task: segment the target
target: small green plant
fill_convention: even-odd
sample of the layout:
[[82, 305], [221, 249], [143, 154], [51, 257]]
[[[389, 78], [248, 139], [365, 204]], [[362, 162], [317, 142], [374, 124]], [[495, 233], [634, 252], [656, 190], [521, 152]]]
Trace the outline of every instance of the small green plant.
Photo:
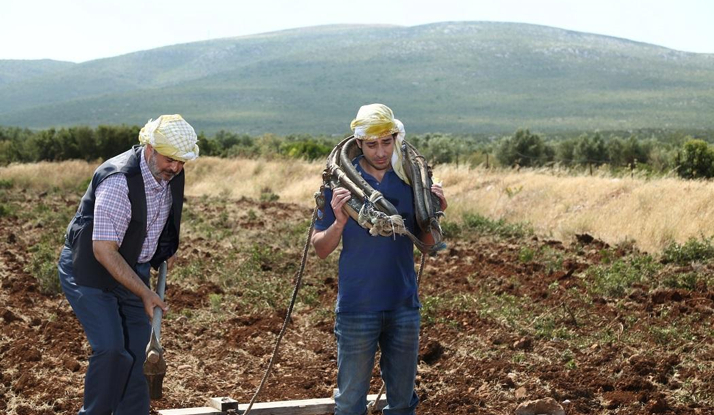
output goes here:
[[440, 223], [442, 230], [443, 236], [446, 238], [455, 238], [461, 235], [461, 228], [457, 223], [448, 221], [443, 221]]
[[683, 289], [692, 290], [696, 289], [697, 283], [699, 279], [699, 275], [695, 272], [690, 272], [686, 273], [676, 273], [668, 276], [663, 279], [662, 283], [665, 287], [679, 289]]
[[220, 312], [222, 309], [223, 299], [223, 295], [215, 293], [210, 293], [209, 296], [209, 301], [211, 308], [214, 312]]
[[495, 235], [506, 238], [521, 238], [525, 236], [533, 234], [533, 230], [528, 225], [520, 223], [507, 223], [504, 219], [494, 220], [490, 219], [478, 214], [472, 213], [466, 213], [463, 217], [463, 221], [465, 229], [476, 231], [482, 233]]
[[181, 280], [185, 280], [191, 278], [195, 278], [199, 281], [205, 280], [205, 272], [199, 260], [192, 260], [192, 261], [184, 265], [173, 268], [171, 274], [171, 279]]
[[0, 203], [0, 217], [11, 216], [13, 213], [13, 211], [11, 207], [6, 204], [2, 203]]
[[645, 281], [652, 277], [661, 267], [650, 255], [643, 255], [623, 259], [619, 259], [608, 265], [603, 265], [591, 268], [587, 274], [593, 279], [590, 282], [592, 290], [597, 293], [608, 296], [617, 297], [621, 297], [625, 295], [627, 289], [631, 286], [636, 283]]
[[576, 363], [574, 355], [572, 351], [568, 349], [563, 352], [561, 356], [562, 360], [564, 364], [567, 369], [572, 370], [577, 369], [577, 363]]
[[310, 220], [305, 220], [294, 223], [284, 223], [279, 226], [281, 240], [284, 245], [291, 246], [302, 246], [307, 235], [307, 232], [310, 226]]
[[318, 290], [315, 286], [311, 285], [304, 285], [301, 290], [299, 298], [300, 302], [306, 306], [311, 307], [315, 307], [320, 305], [320, 299]]
[[229, 216], [227, 210], [222, 210], [219, 214], [217, 219], [216, 224], [217, 227], [226, 229], [231, 227], [231, 224], [229, 220]]
[[9, 189], [13, 187], [14, 185], [13, 181], [9, 179], [0, 179], [0, 189]]
[[511, 328], [521, 328], [523, 325], [523, 320], [528, 319], [528, 315], [521, 307], [522, 303], [520, 298], [506, 293], [495, 295], [487, 291], [481, 291], [479, 296], [475, 299], [479, 313], [482, 318], [493, 318], [505, 324]]
[[528, 263], [534, 260], [534, 259], [536, 252], [535, 250], [528, 247], [522, 247], [519, 252], [519, 261], [523, 263]]
[[278, 261], [280, 256], [278, 252], [274, 252], [270, 246], [263, 244], [254, 244], [251, 248], [251, 261], [258, 265], [259, 269], [264, 270], [271, 269], [273, 264], [274, 264]]
[[675, 242], [673, 242], [666, 246], [662, 254], [662, 263], [674, 263], [680, 265], [686, 265], [692, 262], [707, 262], [714, 258], [714, 246], [712, 243], [712, 237], [699, 239], [691, 238], [681, 245]]
[[41, 292], [48, 294], [57, 294], [61, 292], [61, 288], [57, 270], [57, 260], [59, 256], [58, 249], [62, 244], [46, 241], [34, 245], [29, 249], [31, 254], [29, 264], [25, 267], [25, 271], [30, 273], [37, 279]]
[[260, 197], [260, 201], [263, 202], [273, 202], [278, 200], [280, 196], [274, 193], [273, 193], [272, 189], [268, 187], [265, 187], [261, 189]]
[[436, 316], [438, 315], [443, 303], [443, 299], [438, 296], [430, 296], [425, 298], [422, 302], [422, 306], [421, 313], [422, 322], [426, 325], [431, 325], [436, 323]]
[[247, 213], [247, 215], [248, 221], [252, 222], [256, 220], [257, 219], [257, 215], [255, 211], [253, 209], [249, 209]]
[[670, 344], [670, 342], [676, 339], [679, 335], [677, 332], [677, 330], [671, 327], [665, 327], [663, 328], [654, 326], [656, 327], [650, 327], [649, 330], [654, 339], [657, 344], [664, 345]]
[[534, 324], [535, 333], [536, 337], [544, 339], [550, 339], [554, 337], [554, 331], [556, 330], [557, 326], [554, 316], [548, 314], [536, 317]]
[[601, 262], [603, 264], [609, 264], [612, 262], [613, 254], [612, 250], [608, 249], [602, 249], [600, 250]]

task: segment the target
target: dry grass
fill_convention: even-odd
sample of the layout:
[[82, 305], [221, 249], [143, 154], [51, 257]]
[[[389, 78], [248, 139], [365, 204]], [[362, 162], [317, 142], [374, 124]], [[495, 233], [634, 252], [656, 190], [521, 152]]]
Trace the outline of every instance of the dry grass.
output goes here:
[[90, 163], [74, 160], [57, 163], [47, 162], [43, 162], [32, 164], [14, 164], [4, 167], [0, 167], [0, 180], [12, 183], [13, 187], [31, 190], [70, 189], [78, 186], [88, 180], [99, 163]]
[[[670, 241], [684, 242], [691, 237], [714, 235], [714, 182], [686, 181], [675, 178], [648, 179], [644, 178], [613, 178], [601, 173], [595, 176], [574, 176], [550, 170], [523, 170], [519, 172], [443, 165], [435, 168], [435, 176], [443, 182], [450, 205], [447, 219], [459, 223], [464, 213], [477, 213], [490, 218], [518, 222], [529, 222], [538, 234], [570, 242], [574, 234], [586, 232], [611, 244], [632, 240], [643, 250], [657, 253]], [[313, 195], [321, 183], [322, 162], [307, 163], [302, 161], [229, 159], [203, 157], [187, 165], [187, 194], [191, 196], [211, 195], [232, 198], [244, 197], [259, 199], [262, 193], [273, 193], [279, 196], [279, 201], [313, 207]], [[49, 189], [74, 189], [89, 177], [97, 163], [71, 162], [16, 165], [0, 168], [0, 181], [10, 181], [13, 186], [36, 190]]]
[[451, 217], [458, 218], [465, 212], [477, 212], [490, 218], [531, 223], [537, 233], [570, 242], [576, 233], [588, 233], [611, 244], [632, 240], [642, 249], [651, 252], [660, 252], [670, 241], [683, 242], [692, 237], [709, 236], [714, 234], [714, 206], [710, 202], [714, 196], [714, 183], [705, 181], [687, 181], [675, 178], [662, 178], [649, 180], [644, 178], [614, 178], [603, 175], [589, 176], [570, 176], [547, 170], [509, 171], [460, 168], [444, 166], [436, 170], [444, 182], [452, 206]]
[[203, 157], [187, 165], [187, 183], [186, 194], [192, 196], [208, 195], [213, 196], [223, 196], [234, 198], [246, 197], [256, 199], [260, 198], [261, 193], [271, 192], [279, 196], [279, 201], [314, 206], [313, 193], [319, 189], [321, 182], [321, 172], [325, 164], [321, 162], [310, 163], [297, 160], [286, 160], [274, 161], [243, 159], [225, 159], [210, 157]]

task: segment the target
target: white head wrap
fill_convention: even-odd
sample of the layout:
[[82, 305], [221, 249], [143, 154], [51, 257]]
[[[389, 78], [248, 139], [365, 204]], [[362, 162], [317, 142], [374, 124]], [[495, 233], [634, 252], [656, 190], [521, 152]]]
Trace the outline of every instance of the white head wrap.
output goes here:
[[371, 104], [360, 107], [357, 115], [350, 125], [354, 133], [355, 138], [364, 141], [373, 141], [392, 134], [397, 133], [397, 137], [394, 143], [394, 149], [391, 160], [391, 165], [396, 174], [407, 184], [411, 184], [403, 168], [403, 158], [401, 147], [405, 137], [405, 129], [403, 123], [394, 117], [392, 110], [384, 104]]
[[150, 144], [154, 149], [162, 155], [183, 162], [196, 159], [199, 153], [199, 149], [197, 143], [197, 136], [192, 126], [185, 121], [179, 114], [172, 115], [163, 115], [155, 120], [150, 119], [147, 123], [141, 130], [139, 136], [139, 140], [142, 145]]
[[394, 146], [394, 150], [392, 156], [392, 168], [402, 180], [406, 183], [411, 185], [409, 180], [403, 167], [403, 161], [402, 144], [405, 138], [405, 129], [403, 124], [399, 119], [394, 119], [396, 125], [398, 129], [397, 137]]

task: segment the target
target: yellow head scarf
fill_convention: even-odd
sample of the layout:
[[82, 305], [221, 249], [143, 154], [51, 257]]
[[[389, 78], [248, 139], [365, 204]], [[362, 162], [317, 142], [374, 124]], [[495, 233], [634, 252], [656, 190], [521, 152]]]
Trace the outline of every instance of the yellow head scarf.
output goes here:
[[197, 136], [193, 128], [178, 114], [172, 115], [163, 115], [155, 120], [149, 120], [139, 133], [139, 140], [142, 145], [150, 144], [154, 149], [162, 155], [177, 160], [185, 162], [196, 159], [199, 153], [199, 149], [197, 143]]
[[350, 124], [356, 138], [363, 141], [373, 141], [383, 137], [397, 133], [397, 139], [394, 144], [394, 150], [392, 156], [392, 168], [395, 172], [405, 183], [411, 184], [403, 168], [403, 157], [401, 148], [405, 135], [405, 130], [402, 122], [395, 118], [391, 109], [383, 104], [374, 103], [376, 104], [365, 105], [360, 108], [356, 117]]
[[354, 132], [354, 136], [358, 139], [366, 141], [372, 141], [399, 131], [391, 109], [385, 105], [381, 104], [371, 104], [360, 107], [356, 118], [351, 123], [351, 128]]

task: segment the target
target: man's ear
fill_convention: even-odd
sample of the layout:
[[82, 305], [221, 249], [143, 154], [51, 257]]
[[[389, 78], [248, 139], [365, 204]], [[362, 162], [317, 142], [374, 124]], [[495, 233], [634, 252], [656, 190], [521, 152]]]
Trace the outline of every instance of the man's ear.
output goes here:
[[146, 159], [147, 163], [150, 161], [153, 155], [155, 150], [153, 148], [150, 144], [145, 144], [144, 149], [145, 161]]
[[358, 139], [356, 139], [356, 142], [359, 148], [362, 149], [362, 140]]

